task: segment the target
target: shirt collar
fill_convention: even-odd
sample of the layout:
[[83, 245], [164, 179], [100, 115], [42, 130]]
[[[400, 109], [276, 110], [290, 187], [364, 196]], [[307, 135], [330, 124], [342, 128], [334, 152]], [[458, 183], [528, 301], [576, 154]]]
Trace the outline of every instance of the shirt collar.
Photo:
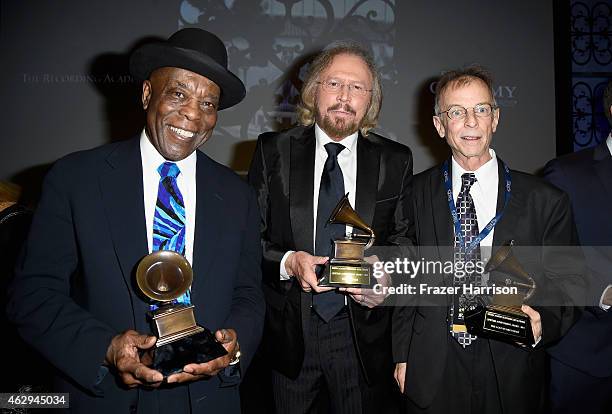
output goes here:
[[606, 140], [606, 143], [609, 151], [612, 156], [612, 131], [608, 136]]
[[475, 171], [468, 171], [462, 168], [456, 160], [452, 156], [452, 178], [453, 186], [457, 185], [461, 187], [461, 176], [467, 172], [471, 172], [475, 174], [477, 180], [475, 184], [480, 186], [484, 193], [488, 193], [490, 191], [496, 191], [498, 183], [498, 163], [495, 151], [491, 148], [488, 149], [492, 159], [489, 160]]
[[317, 151], [322, 151], [327, 154], [327, 153], [324, 147], [327, 143], [334, 142], [341, 143], [348, 151], [343, 150], [340, 154], [341, 155], [353, 153], [355, 151], [358, 135], [357, 131], [338, 142], [333, 140], [315, 123], [315, 131], [316, 145]]
[[[167, 160], [161, 155], [149, 140], [145, 130], [143, 129], [140, 139], [140, 146], [143, 168], [157, 170], [158, 167]], [[183, 176], [190, 176], [195, 174], [197, 158], [196, 152], [195, 151], [184, 159], [176, 162]]]

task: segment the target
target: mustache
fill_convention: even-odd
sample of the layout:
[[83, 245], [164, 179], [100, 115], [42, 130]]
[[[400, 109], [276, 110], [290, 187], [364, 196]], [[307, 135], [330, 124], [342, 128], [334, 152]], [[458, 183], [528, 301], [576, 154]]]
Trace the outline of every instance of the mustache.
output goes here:
[[338, 103], [328, 108], [327, 111], [342, 110], [351, 114], [355, 116], [356, 112], [350, 105], [346, 104]]

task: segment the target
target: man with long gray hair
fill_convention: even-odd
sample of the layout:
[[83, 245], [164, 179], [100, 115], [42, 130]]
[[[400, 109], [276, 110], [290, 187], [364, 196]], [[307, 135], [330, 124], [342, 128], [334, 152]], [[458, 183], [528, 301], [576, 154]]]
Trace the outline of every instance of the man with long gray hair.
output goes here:
[[409, 148], [370, 132], [376, 126], [382, 101], [380, 78], [370, 53], [360, 45], [350, 41], [331, 44], [312, 61], [301, 94], [301, 101], [298, 111], [300, 126], [278, 133], [265, 133], [259, 137], [255, 154], [249, 173], [249, 182], [256, 188], [261, 212], [261, 233], [264, 252], [263, 273], [267, 304], [266, 328], [262, 348], [273, 371], [273, 382], [276, 408], [278, 413], [306, 413], [330, 410], [335, 413], [396, 412], [397, 387], [392, 384], [393, 369], [390, 332], [391, 308], [381, 306], [385, 296], [375, 294], [371, 289], [349, 288], [335, 290], [319, 287], [315, 267], [326, 263], [331, 255], [331, 239], [346, 235], [346, 226], [326, 223], [334, 207], [345, 193], [356, 211], [374, 229], [377, 245], [400, 245], [409, 238], [409, 186], [412, 176], [412, 157]]

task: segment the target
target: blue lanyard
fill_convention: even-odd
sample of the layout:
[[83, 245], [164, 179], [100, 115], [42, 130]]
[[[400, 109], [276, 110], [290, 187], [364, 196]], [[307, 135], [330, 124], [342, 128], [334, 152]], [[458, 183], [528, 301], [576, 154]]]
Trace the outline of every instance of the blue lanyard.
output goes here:
[[443, 165], [443, 173], [449, 207], [453, 222], [456, 236], [457, 236], [461, 250], [467, 256], [492, 230], [501, 218], [510, 198], [511, 190], [511, 177], [509, 169], [505, 163], [498, 158], [498, 162], [502, 163], [505, 175], [504, 198], [504, 207], [483, 229], [466, 249], [464, 237], [461, 230], [461, 226], [454, 201], [452, 190], [452, 181], [449, 172], [449, 162], [447, 159]]

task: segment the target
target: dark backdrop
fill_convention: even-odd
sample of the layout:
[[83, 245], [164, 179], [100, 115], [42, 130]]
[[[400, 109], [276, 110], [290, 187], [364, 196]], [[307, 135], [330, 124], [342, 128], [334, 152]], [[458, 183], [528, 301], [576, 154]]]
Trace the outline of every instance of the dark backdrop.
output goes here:
[[432, 127], [432, 84], [443, 70], [471, 63], [482, 63], [494, 73], [496, 98], [501, 106], [501, 120], [493, 146], [513, 167], [534, 172], [555, 155], [555, 75], [552, 1], [487, 2], [470, 0], [457, 1], [323, 0], [236, 0], [34, 1], [2, 1], [1, 6], [0, 46], [3, 56], [0, 79], [3, 102], [2, 150], [0, 154], [0, 179], [28, 185], [53, 161], [65, 154], [131, 136], [139, 131], [143, 120], [139, 102], [139, 88], [126, 71], [127, 56], [135, 46], [152, 37], [165, 37], [181, 27], [199, 26], [217, 33], [230, 49], [230, 66], [246, 83], [249, 95], [239, 106], [221, 113], [214, 138], [201, 149], [237, 171], [247, 170], [256, 137], [261, 132], [288, 126], [295, 121], [294, 110], [306, 60], [330, 40], [350, 38], [369, 44], [384, 75], [384, 100], [379, 132], [413, 148], [416, 171], [423, 170], [446, 155], [446, 149]]

